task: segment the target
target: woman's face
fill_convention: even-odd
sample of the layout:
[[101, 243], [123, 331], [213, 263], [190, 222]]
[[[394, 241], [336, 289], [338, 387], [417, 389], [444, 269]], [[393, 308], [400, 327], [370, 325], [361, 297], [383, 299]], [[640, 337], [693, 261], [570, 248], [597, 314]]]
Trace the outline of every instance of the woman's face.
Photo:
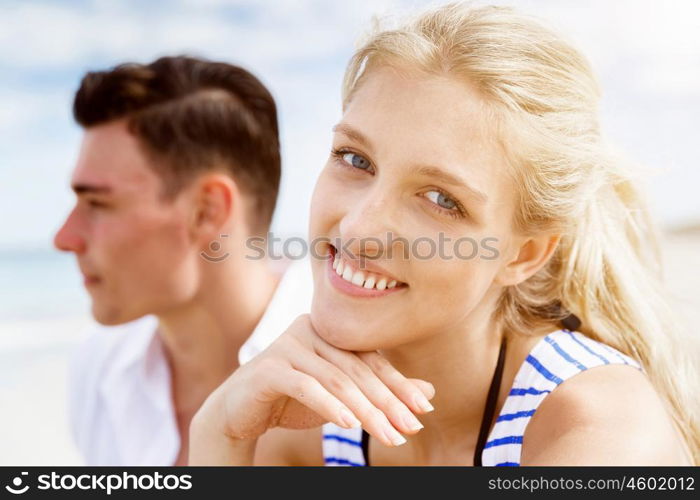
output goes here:
[[[477, 93], [462, 82], [443, 77], [398, 71], [387, 67], [371, 70], [353, 96], [339, 124], [334, 129], [332, 152], [316, 186], [311, 205], [310, 237], [316, 240], [326, 238], [333, 245], [319, 244], [315, 251], [329, 259], [311, 259], [315, 285], [311, 318], [320, 335], [337, 347], [350, 350], [370, 350], [391, 348], [442, 333], [459, 332], [488, 320], [500, 290], [497, 275], [512, 252], [514, 238], [510, 226], [515, 203], [513, 186], [506, 173], [505, 159], [498, 147]], [[342, 278], [333, 267], [334, 260], [342, 270]]]

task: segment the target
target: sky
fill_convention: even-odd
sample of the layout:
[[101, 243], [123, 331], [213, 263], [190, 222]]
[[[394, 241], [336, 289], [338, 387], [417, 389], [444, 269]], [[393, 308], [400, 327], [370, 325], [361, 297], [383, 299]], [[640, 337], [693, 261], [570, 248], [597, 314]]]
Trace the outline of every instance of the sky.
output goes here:
[[[75, 201], [68, 185], [81, 140], [81, 130], [72, 122], [71, 99], [85, 71], [104, 69], [126, 61], [149, 62], [161, 55], [188, 54], [240, 64], [255, 73], [270, 88], [279, 105], [284, 176], [272, 230], [285, 235], [306, 235], [310, 194], [330, 149], [331, 127], [340, 117], [340, 85], [344, 69], [359, 36], [370, 28], [372, 18], [401, 15], [437, 2], [389, 0], [343, 2], [328, 0], [172, 0], [168, 1], [70, 0], [60, 1], [0, 0], [0, 250], [49, 249], [52, 237]], [[658, 219], [668, 227], [700, 221], [700, 172], [698, 146], [700, 123], [700, 8], [696, 1], [598, 0], [588, 1], [514, 0], [489, 2], [513, 6], [541, 18], [571, 39], [588, 57], [599, 78], [604, 94], [601, 110], [604, 132], [632, 159], [654, 170], [647, 189]]]

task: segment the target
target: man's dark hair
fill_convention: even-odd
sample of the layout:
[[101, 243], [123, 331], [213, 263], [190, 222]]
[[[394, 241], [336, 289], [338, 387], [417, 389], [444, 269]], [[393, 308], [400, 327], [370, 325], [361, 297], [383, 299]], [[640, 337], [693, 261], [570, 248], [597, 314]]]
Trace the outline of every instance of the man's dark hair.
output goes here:
[[263, 233], [268, 230], [275, 206], [280, 182], [280, 159], [277, 114], [274, 99], [264, 85], [248, 71], [233, 65], [190, 57], [162, 57], [150, 64], [121, 64], [108, 71], [90, 72], [83, 78], [74, 100], [73, 110], [76, 121], [86, 128], [119, 119], [126, 119], [130, 132], [135, 135], [164, 181], [164, 196], [171, 199], [200, 172], [222, 168], [233, 177], [243, 192], [251, 197], [253, 201], [249, 222], [254, 233]]

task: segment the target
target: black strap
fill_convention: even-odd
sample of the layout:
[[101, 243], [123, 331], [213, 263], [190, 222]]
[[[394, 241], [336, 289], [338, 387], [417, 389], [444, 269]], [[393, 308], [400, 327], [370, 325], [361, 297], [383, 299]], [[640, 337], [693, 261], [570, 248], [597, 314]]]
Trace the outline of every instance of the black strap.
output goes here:
[[366, 466], [369, 466], [369, 448], [368, 450], [369, 443], [369, 439], [370, 435], [363, 429], [362, 430], [362, 441], [361, 439], [362, 450], [364, 461]]
[[506, 338], [504, 334], [501, 344], [497, 363], [489, 390], [483, 415], [478, 439], [473, 461], [473, 465], [478, 467], [482, 466], [481, 456], [488, 437], [490, 427], [495, 411], [499, 393], [505, 360], [506, 344]]
[[561, 321], [562, 326], [570, 331], [574, 331], [578, 330], [582, 323], [578, 317], [571, 312], [567, 317], [562, 320]]
[[[481, 455], [488, 436], [491, 422], [495, 411], [499, 393], [505, 360], [506, 344], [506, 339], [504, 335], [501, 344], [498, 359], [487, 397], [484, 413], [482, 419], [480, 431], [474, 456], [474, 466], [482, 466]], [[370, 465], [369, 460], [369, 435], [363, 428], [361, 442], [363, 455], [366, 467]]]

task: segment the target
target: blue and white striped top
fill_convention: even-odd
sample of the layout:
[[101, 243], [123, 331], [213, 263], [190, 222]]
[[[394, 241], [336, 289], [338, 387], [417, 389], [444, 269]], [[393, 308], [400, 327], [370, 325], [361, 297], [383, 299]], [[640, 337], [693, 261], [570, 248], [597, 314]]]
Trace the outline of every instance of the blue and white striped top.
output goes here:
[[[528, 423], [546, 396], [565, 380], [589, 368], [610, 364], [625, 364], [643, 370], [635, 360], [604, 344], [593, 340], [579, 332], [562, 329], [546, 335], [534, 346], [516, 374], [511, 390], [491, 431], [482, 453], [482, 465], [487, 466], [519, 466], [523, 436]], [[330, 423], [323, 426], [323, 452], [325, 464], [329, 466], [365, 466], [365, 462], [362, 447], [362, 429], [345, 429]]]

